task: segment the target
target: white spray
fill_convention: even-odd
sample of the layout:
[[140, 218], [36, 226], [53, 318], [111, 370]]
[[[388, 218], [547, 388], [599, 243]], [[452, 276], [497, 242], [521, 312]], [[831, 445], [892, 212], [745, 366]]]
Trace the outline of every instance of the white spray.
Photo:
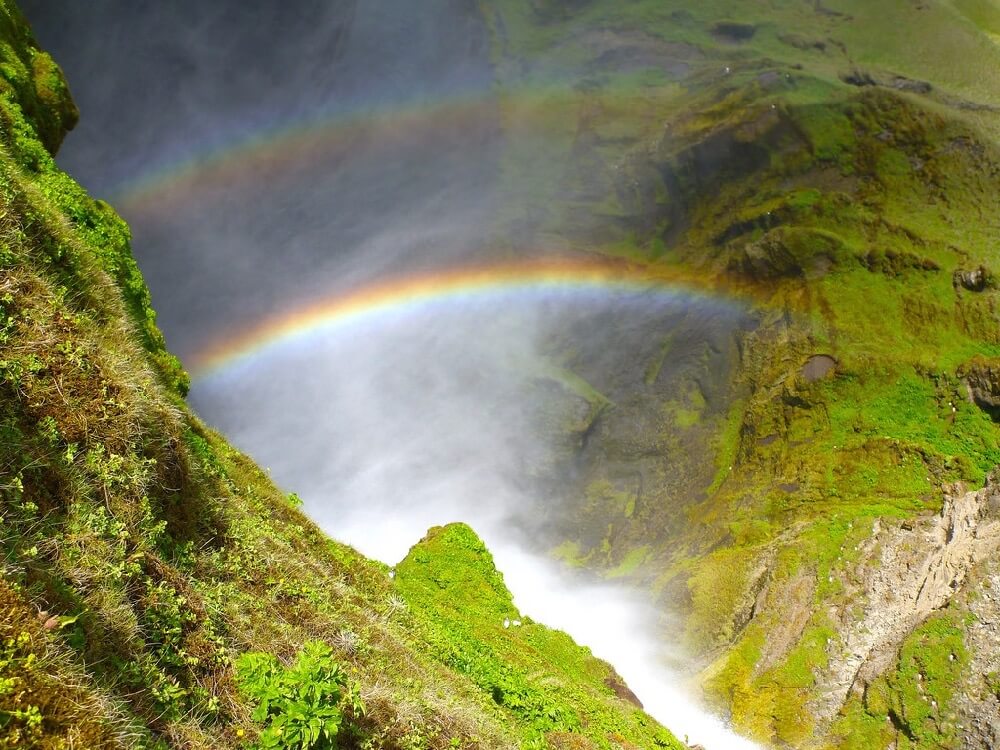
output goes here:
[[[666, 665], [679, 659], [666, 645], [654, 611], [638, 592], [604, 582], [585, 583], [527, 544], [517, 528], [529, 527], [547, 501], [533, 495], [523, 476], [527, 460], [548, 450], [531, 419], [536, 404], [530, 388], [542, 338], [567, 322], [616, 305], [615, 295], [572, 294], [559, 298], [525, 291], [391, 311], [351, 326], [335, 326], [267, 349], [254, 358], [197, 383], [193, 395], [197, 407], [274, 473], [276, 480], [303, 496], [307, 511], [329, 534], [388, 564], [398, 562], [429, 527], [456, 521], [469, 522], [488, 544], [520, 610], [538, 621], [563, 630], [616, 667], [650, 713], [674, 732], [711, 750], [741, 750], [755, 747], [699, 706], [685, 687], [685, 680]], [[646, 324], [654, 328], [677, 322], [677, 311], [654, 306]], [[590, 326], [589, 335], [615, 337], [615, 330], [599, 331]], [[636, 325], [634, 304], [627, 312]]]

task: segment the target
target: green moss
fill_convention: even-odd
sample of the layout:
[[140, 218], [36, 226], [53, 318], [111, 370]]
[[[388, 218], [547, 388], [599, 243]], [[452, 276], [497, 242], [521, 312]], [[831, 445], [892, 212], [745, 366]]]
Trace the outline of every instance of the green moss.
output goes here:
[[590, 739], [596, 747], [612, 748], [615, 736], [642, 746], [680, 748], [674, 739], [655, 727], [640, 710], [615, 708], [613, 694], [605, 683], [612, 673], [610, 666], [598, 660], [564, 634], [547, 629], [519, 614], [487, 549], [470, 528], [462, 523], [432, 529], [396, 568], [395, 586], [410, 607], [416, 624], [427, 631], [438, 659], [471, 679], [502, 710], [516, 716], [521, 725], [524, 743], [539, 740], [548, 733], [577, 733]]
[[607, 572], [606, 575], [609, 578], [615, 578], [627, 576], [633, 573], [644, 563], [651, 553], [651, 548], [647, 546], [641, 546], [632, 549], [618, 565]]
[[796, 122], [806, 135], [814, 157], [818, 160], [832, 162], [850, 170], [857, 141], [854, 124], [843, 111], [824, 103], [820, 105], [808, 106], [795, 110]]
[[749, 564], [754, 557], [749, 551], [737, 549], [722, 549], [700, 560], [696, 572], [689, 578], [688, 585], [692, 602], [692, 611], [687, 621], [686, 640], [698, 649], [706, 649], [729, 642], [735, 635], [735, 626], [732, 615], [744, 593], [748, 582]]
[[964, 643], [962, 616], [951, 610], [934, 615], [912, 632], [903, 643], [895, 667], [866, 688], [863, 698], [851, 698], [843, 716], [834, 724], [834, 732], [840, 739], [843, 747], [852, 749], [872, 746], [864, 742], [883, 741], [889, 736], [896, 737], [902, 748], [958, 748], [961, 742], [961, 733], [957, 726], [953, 703], [955, 688], [969, 659]]

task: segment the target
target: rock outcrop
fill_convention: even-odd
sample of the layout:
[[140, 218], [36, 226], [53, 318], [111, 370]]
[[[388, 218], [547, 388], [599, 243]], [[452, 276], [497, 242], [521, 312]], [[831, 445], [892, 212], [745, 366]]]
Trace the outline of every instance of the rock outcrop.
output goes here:
[[989, 270], [982, 266], [969, 270], [956, 270], [953, 275], [953, 282], [956, 288], [960, 287], [972, 292], [982, 292], [992, 284], [992, 275]]
[[977, 357], [961, 367], [958, 374], [965, 382], [970, 400], [989, 414], [995, 421], [1000, 419], [1000, 361], [981, 357]]
[[872, 535], [864, 544], [850, 580], [854, 589], [846, 604], [829, 612], [831, 620], [839, 625], [840, 643], [831, 645], [829, 668], [819, 679], [827, 688], [814, 707], [819, 720], [830, 720], [854, 691], [860, 692], [894, 663], [900, 645], [909, 633], [933, 612], [945, 606], [968, 586], [978, 586], [974, 573], [977, 565], [989, 559], [1000, 547], [1000, 472], [993, 472], [983, 489], [969, 492], [959, 484], [946, 488], [943, 506], [939, 515], [921, 520], [894, 523], [876, 522]]

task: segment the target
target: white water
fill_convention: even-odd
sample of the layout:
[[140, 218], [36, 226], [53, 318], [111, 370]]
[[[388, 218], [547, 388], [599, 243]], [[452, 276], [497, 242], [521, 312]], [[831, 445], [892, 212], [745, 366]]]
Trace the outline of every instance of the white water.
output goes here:
[[[616, 668], [650, 713], [677, 736], [712, 750], [750, 750], [755, 747], [698, 704], [682, 676], [668, 666], [683, 662], [683, 654], [664, 641], [662, 619], [637, 591], [608, 583], [588, 583], [560, 568], [557, 562], [527, 548], [517, 528], [534, 528], [549, 500], [535, 495], [523, 476], [525, 463], [546, 451], [544, 437], [532, 433], [532, 391], [513, 365], [536, 358], [546, 331], [598, 308], [613, 309], [621, 300], [584, 298], [576, 308], [569, 301], [535, 300], [521, 296], [515, 305], [497, 299], [445, 309], [419, 310], [274, 348], [252, 361], [197, 383], [193, 395], [201, 412], [272, 471], [277, 482], [301, 495], [310, 516], [332, 536], [389, 565], [397, 563], [431, 526], [464, 520], [480, 534], [493, 554], [520, 611], [537, 621], [565, 631]], [[678, 323], [666, 308], [649, 304], [645, 309], [655, 330]], [[631, 325], [643, 322], [633, 300], [620, 312]], [[621, 338], [623, 326], [604, 322], [609, 347]], [[585, 326], [589, 337], [601, 335], [595, 326]]]
[[552, 566], [552, 562], [511, 547], [497, 546], [494, 555], [519, 608], [538, 621], [568, 633], [579, 643], [590, 647], [595, 655], [611, 663], [641, 701], [645, 710], [682, 740], [686, 737], [691, 744], [700, 744], [709, 750], [759, 750], [759, 746], [733, 732], [724, 722], [701, 707], [684, 687], [685, 678], [672, 672], [664, 663], [667, 650], [651, 626], [653, 614], [637, 594], [624, 588], [611, 585], [571, 586]]
[[[505, 540], [503, 535], [477, 529], [487, 544], [519, 610], [536, 621], [570, 634], [578, 644], [589, 647], [596, 656], [610, 663], [642, 702], [645, 710], [682, 740], [687, 737], [689, 744], [701, 744], [708, 750], [760, 750], [759, 746], [733, 732], [724, 722], [700, 706], [685, 686], [685, 678], [673, 672], [666, 664], [671, 651], [654, 628], [655, 615], [637, 592], [609, 583], [584, 584], [561, 572], [552, 560], [531, 553]], [[391, 565], [398, 561], [412, 544], [423, 535], [426, 527], [410, 528], [399, 518], [394, 518], [381, 526], [378, 535], [371, 534], [372, 525], [368, 520], [336, 528], [338, 536], [368, 555]]]

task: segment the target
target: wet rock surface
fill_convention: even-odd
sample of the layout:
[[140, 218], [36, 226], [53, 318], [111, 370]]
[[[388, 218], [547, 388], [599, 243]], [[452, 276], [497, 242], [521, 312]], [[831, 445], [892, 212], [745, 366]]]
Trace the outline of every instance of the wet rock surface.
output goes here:
[[801, 376], [808, 382], [814, 382], [824, 378], [834, 371], [837, 365], [837, 361], [831, 356], [824, 354], [811, 356], [806, 362], [801, 369]]

